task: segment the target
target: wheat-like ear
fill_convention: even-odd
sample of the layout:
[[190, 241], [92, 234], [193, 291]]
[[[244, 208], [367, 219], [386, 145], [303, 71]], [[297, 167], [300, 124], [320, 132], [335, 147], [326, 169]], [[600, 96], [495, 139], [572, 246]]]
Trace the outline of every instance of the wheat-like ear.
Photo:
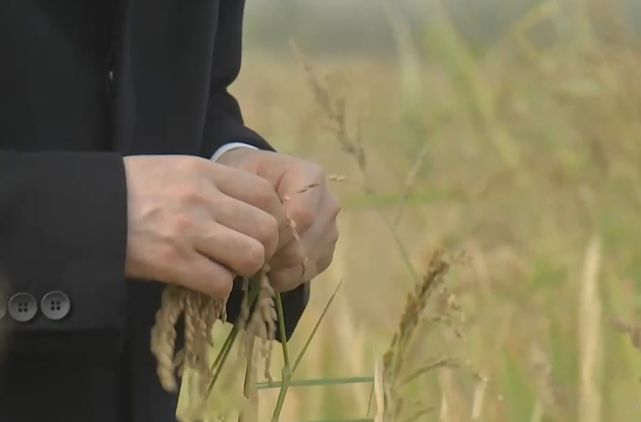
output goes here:
[[[207, 378], [209, 371], [207, 365], [207, 345], [213, 345], [211, 333], [215, 323], [224, 313], [224, 302], [178, 286], [170, 285], [163, 290], [160, 309], [156, 312], [155, 323], [151, 331], [151, 350], [157, 361], [157, 373], [162, 387], [168, 392], [176, 392], [178, 388], [176, 375], [181, 376], [186, 368], [195, 369]], [[181, 350], [176, 343], [176, 324], [182, 315], [184, 320], [184, 346]]]
[[184, 329], [184, 333], [185, 347], [184, 345], [185, 355], [184, 362], [188, 367], [193, 368], [196, 366], [197, 360], [197, 342], [199, 323], [199, 319], [200, 313], [198, 307], [199, 295], [195, 292], [189, 291], [185, 293]]
[[177, 286], [167, 286], [162, 293], [161, 305], [160, 309], [156, 312], [155, 324], [152, 329], [151, 334], [151, 350], [157, 360], [157, 372], [161, 385], [166, 391], [173, 392], [177, 391], [175, 359], [175, 352], [176, 332], [175, 325], [184, 309], [185, 303], [185, 291]]
[[411, 373], [407, 374], [403, 365], [410, 342], [420, 326], [421, 318], [428, 305], [431, 298], [436, 289], [443, 284], [450, 265], [446, 259], [443, 252], [438, 251], [432, 257], [427, 270], [421, 281], [408, 296], [405, 308], [399, 326], [389, 348], [384, 354], [381, 362], [377, 364], [375, 381], [376, 401], [378, 406], [376, 421], [397, 420], [402, 411], [403, 403], [402, 388], [415, 377], [439, 367], [450, 367], [456, 365], [455, 361], [448, 358], [439, 358], [416, 370]]

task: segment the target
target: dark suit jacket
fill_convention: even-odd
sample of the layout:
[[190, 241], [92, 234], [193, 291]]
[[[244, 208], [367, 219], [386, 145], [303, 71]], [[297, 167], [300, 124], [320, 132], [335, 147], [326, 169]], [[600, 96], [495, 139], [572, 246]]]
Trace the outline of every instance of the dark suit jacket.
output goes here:
[[[5, 350], [0, 369], [0, 422], [92, 421], [173, 422], [176, 398], [162, 391], [155, 376], [155, 362], [149, 350], [149, 334], [162, 285], [152, 282], [126, 281], [123, 273], [126, 250], [127, 202], [123, 155], [156, 153], [210, 156], [219, 146], [231, 141], [243, 141], [264, 149], [270, 147], [260, 136], [244, 126], [236, 100], [226, 92], [240, 68], [243, 0], [1, 0], [0, 5], [0, 266], [4, 275], [5, 300], [18, 293], [27, 293], [39, 303], [48, 292], [61, 291], [70, 299], [71, 311], [61, 320], [48, 319], [40, 303], [36, 314], [29, 322], [17, 322], [9, 312], [1, 320], [3, 331], [0, 343]], [[307, 287], [286, 294], [287, 331], [291, 333], [307, 301]]]

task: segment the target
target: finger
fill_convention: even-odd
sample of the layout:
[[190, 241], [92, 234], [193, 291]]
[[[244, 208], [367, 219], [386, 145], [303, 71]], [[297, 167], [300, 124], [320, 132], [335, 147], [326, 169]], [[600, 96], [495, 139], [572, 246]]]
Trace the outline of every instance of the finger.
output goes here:
[[235, 274], [241, 275], [245, 277], [249, 277], [257, 273], [263, 266], [265, 262], [265, 248], [262, 243], [254, 238], [225, 226], [221, 225], [217, 225], [214, 229], [209, 231], [206, 235], [200, 236], [195, 243], [196, 250], [203, 255], [225, 266]]
[[316, 256], [310, 255], [304, 253], [302, 259], [297, 260], [293, 259], [289, 262], [293, 265], [290, 265], [279, 267], [270, 263], [270, 268], [271, 270], [269, 275], [271, 283], [277, 291], [289, 291], [306, 281], [310, 280], [317, 274], [316, 269]]
[[[279, 245], [280, 235], [281, 229], [276, 219], [270, 214], [258, 208], [231, 197], [225, 197], [216, 209], [214, 218], [219, 224], [239, 233], [243, 234], [259, 241], [263, 247], [263, 259], [270, 259], [276, 251]], [[220, 244], [224, 247], [225, 243]]]
[[180, 267], [175, 270], [174, 278], [176, 283], [190, 289], [195, 290], [215, 298], [222, 299], [228, 298], [231, 292], [234, 276], [227, 268], [199, 254], [195, 254]]
[[310, 255], [324, 255], [323, 248], [327, 248], [331, 243], [336, 243], [338, 236], [338, 232], [336, 224], [336, 217], [340, 208], [335, 198], [330, 194], [328, 194], [322, 206], [322, 212], [319, 213], [312, 227], [301, 236], [300, 241], [293, 241], [285, 247], [279, 250], [270, 261], [270, 267], [273, 270], [299, 266], [305, 256], [310, 257]]
[[292, 267], [270, 272], [269, 277], [270, 282], [275, 291], [280, 292], [285, 292], [293, 290], [305, 281], [301, 275], [302, 271], [300, 267]]
[[240, 201], [246, 203], [263, 210], [273, 216], [278, 221], [279, 225], [285, 227], [287, 222], [282, 204], [272, 185], [265, 179], [254, 174], [227, 166], [220, 165], [215, 167], [214, 176], [214, 180], [219, 190], [227, 195]]
[[307, 249], [307, 257], [297, 260], [292, 256], [286, 257], [280, 256], [278, 261], [270, 261], [270, 280], [276, 289], [280, 291], [287, 291], [292, 289], [304, 282], [309, 281], [327, 269], [332, 262], [338, 238], [338, 231], [335, 225], [333, 225], [323, 233], [322, 237], [314, 241], [303, 239], [302, 243], [313, 242], [313, 246]]
[[315, 242], [311, 247], [308, 253], [310, 257], [303, 266], [304, 270], [302, 277], [304, 281], [308, 281], [324, 271], [328, 268], [332, 261], [338, 239], [338, 232], [337, 227], [333, 225], [323, 233], [322, 238]]
[[322, 237], [325, 229], [323, 222], [318, 221], [298, 239], [295, 239], [275, 254], [269, 262], [272, 271], [290, 268], [294, 267], [299, 269], [302, 275], [302, 265], [304, 258], [310, 258], [310, 254]]
[[306, 255], [300, 241], [293, 241], [278, 251], [271, 259], [269, 262], [271, 270], [276, 270], [298, 266], [299, 266]]
[[311, 228], [315, 221], [319, 206], [323, 196], [322, 190], [316, 188], [308, 190], [303, 193], [290, 196], [285, 196], [284, 208], [290, 227], [301, 237], [305, 232]]
[[286, 174], [280, 182], [277, 190], [284, 202], [285, 211], [288, 217], [294, 221], [297, 232], [300, 236], [312, 226], [327, 191], [323, 172], [321, 168], [313, 165], [298, 168]]
[[314, 269], [315, 273], [310, 279], [324, 272], [332, 263], [336, 247], [336, 242], [334, 242], [329, 244], [329, 246], [323, 250], [324, 254], [318, 258], [315, 262], [315, 267]]

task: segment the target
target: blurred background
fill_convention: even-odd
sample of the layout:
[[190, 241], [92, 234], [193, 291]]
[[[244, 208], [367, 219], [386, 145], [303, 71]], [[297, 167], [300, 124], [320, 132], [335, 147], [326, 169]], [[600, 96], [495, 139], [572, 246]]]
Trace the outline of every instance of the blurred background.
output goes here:
[[[447, 279], [447, 316], [442, 324], [423, 323], [404, 362], [408, 368], [421, 368], [441, 358], [453, 363], [422, 372], [406, 395], [406, 414], [397, 420], [486, 421], [641, 421], [641, 296], [638, 291], [641, 274], [641, 2], [637, 0], [279, 0], [248, 0], [243, 71], [233, 90], [242, 103], [247, 122], [282, 152], [300, 155], [323, 164], [329, 173], [349, 178], [333, 187], [342, 200], [341, 237], [333, 266], [313, 284], [311, 303], [289, 348], [299, 351], [340, 279], [345, 281], [294, 378], [370, 377], [397, 330], [407, 294], [426, 270], [433, 251], [443, 249], [453, 264]], [[374, 410], [368, 412], [372, 383], [291, 388], [282, 421], [340, 420], [373, 418]], [[264, 390], [260, 396], [263, 409], [273, 409], [277, 391]], [[275, 355], [274, 375], [282, 364]]]

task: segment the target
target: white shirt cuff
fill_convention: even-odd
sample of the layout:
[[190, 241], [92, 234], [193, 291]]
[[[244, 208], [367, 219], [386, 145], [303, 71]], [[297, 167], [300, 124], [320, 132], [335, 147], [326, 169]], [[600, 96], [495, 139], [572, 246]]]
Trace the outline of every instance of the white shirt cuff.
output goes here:
[[222, 155], [231, 150], [239, 148], [248, 148], [256, 150], [259, 149], [254, 146], [241, 142], [233, 142], [222, 145], [218, 150], [217, 149], [211, 158], [212, 161], [216, 162]]

